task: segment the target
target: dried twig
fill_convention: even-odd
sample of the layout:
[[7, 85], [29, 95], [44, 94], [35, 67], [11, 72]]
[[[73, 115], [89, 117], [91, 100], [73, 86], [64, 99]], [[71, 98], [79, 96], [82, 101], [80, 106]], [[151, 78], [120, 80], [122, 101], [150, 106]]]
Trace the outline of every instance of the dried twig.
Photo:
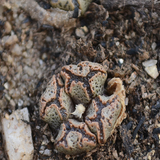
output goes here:
[[145, 117], [143, 116], [139, 122], [136, 128], [133, 133], [133, 141], [136, 137], [136, 133], [137, 134], [141, 126], [144, 122], [145, 121]]

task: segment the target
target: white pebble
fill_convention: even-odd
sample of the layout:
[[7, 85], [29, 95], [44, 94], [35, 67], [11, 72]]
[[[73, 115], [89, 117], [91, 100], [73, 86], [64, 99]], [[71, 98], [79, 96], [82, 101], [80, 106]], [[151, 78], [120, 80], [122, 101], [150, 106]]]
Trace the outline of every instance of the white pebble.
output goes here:
[[144, 68], [146, 69], [145, 70], [152, 78], [156, 79], [159, 75], [159, 73], [156, 65], [153, 66]]
[[9, 83], [7, 81], [4, 85], [5, 89], [7, 89], [8, 91], [9, 87]]
[[42, 61], [40, 58], [39, 63], [40, 66], [43, 65], [43, 59]]
[[116, 45], [116, 46], [120, 46], [118, 45], [120, 44], [117, 40]]
[[41, 146], [40, 149], [39, 153], [42, 154], [44, 153], [45, 146]]
[[157, 60], [149, 60], [144, 62], [141, 64], [145, 67], [148, 67], [153, 66], [157, 64]]
[[118, 60], [120, 64], [123, 64], [124, 62], [125, 61], [121, 58]]
[[20, 108], [23, 104], [23, 100], [19, 99], [18, 101], [18, 105]]
[[34, 74], [34, 70], [31, 68], [27, 66], [26, 67], [25, 65], [24, 70], [29, 76], [33, 76]]
[[40, 128], [40, 126], [36, 126], [36, 129], [39, 130]]
[[148, 74], [149, 75], [153, 78], [156, 79], [159, 75], [159, 73], [156, 65], [157, 61], [158, 60], [148, 60], [150, 61], [146, 61], [141, 64], [144, 66], [144, 69]]
[[129, 101], [128, 97], [126, 97], [125, 100], [125, 105], [127, 106]]
[[52, 152], [52, 150], [47, 149], [46, 148], [43, 154], [43, 155], [50, 156], [51, 156]]
[[27, 108], [23, 108], [25, 109], [15, 111], [6, 119], [7, 118], [2, 118], [2, 126], [3, 136], [6, 154], [8, 158], [8, 160], [32, 160], [34, 151], [31, 133], [31, 129], [30, 125], [27, 124], [20, 119], [22, 119], [28, 121], [29, 121], [29, 115], [28, 110]]
[[157, 45], [154, 41], [151, 46], [152, 50], [155, 50], [157, 46]]

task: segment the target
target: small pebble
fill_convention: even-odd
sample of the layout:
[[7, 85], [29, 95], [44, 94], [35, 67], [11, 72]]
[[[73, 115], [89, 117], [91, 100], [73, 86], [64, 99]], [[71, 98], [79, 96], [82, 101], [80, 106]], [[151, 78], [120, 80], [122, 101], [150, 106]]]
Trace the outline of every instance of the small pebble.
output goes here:
[[118, 42], [116, 42], [116, 46], [119, 46], [120, 43]]
[[45, 148], [43, 155], [47, 156], [51, 156], [52, 152], [52, 150], [46, 149]]
[[12, 35], [10, 36], [6, 36], [2, 38], [5, 40], [4, 43], [5, 46], [10, 46], [16, 43], [17, 41], [18, 43], [18, 39], [16, 35]]
[[40, 128], [40, 126], [36, 126], [36, 129], [39, 130]]
[[43, 65], [43, 60], [40, 59], [39, 61], [39, 65]]
[[28, 66], [26, 66], [25, 65], [24, 70], [29, 76], [33, 76], [34, 74], [34, 70]]
[[155, 50], [157, 46], [157, 45], [154, 41], [151, 46], [152, 50]]
[[146, 13], [148, 13], [148, 9], [146, 7], [145, 12]]
[[13, 107], [17, 106], [16, 105], [16, 104], [12, 98], [10, 101], [10, 105]]
[[157, 16], [159, 15], [155, 12], [152, 13], [152, 18], [156, 20], [159, 16]]
[[18, 44], [15, 44], [11, 50], [11, 53], [15, 56], [20, 56], [22, 52], [21, 53], [22, 49]]
[[8, 121], [9, 117], [9, 114], [7, 113], [6, 112], [5, 117]]
[[52, 41], [51, 37], [47, 36], [45, 40], [47, 41], [45, 42], [51, 42]]
[[9, 83], [7, 81], [4, 85], [5, 89], [7, 89], [8, 91], [9, 87]]
[[18, 102], [18, 106], [21, 107], [22, 107], [23, 103], [23, 100], [19, 99]]
[[145, 110], [149, 110], [150, 109], [148, 105], [147, 107], [146, 105]]
[[121, 58], [118, 60], [120, 64], [123, 64], [124, 62], [125, 61]]
[[45, 60], [47, 58], [47, 54], [45, 53], [43, 53], [42, 58], [42, 60]]
[[128, 97], [126, 97], [125, 100], [125, 105], [127, 106], [129, 101]]
[[87, 32], [88, 34], [88, 29], [85, 25], [84, 27], [77, 28], [75, 32], [77, 37], [83, 38], [83, 36], [84, 38]]
[[159, 74], [156, 63], [157, 63], [157, 60], [149, 60], [142, 63], [142, 65], [143, 65], [145, 70], [148, 74], [149, 75], [153, 78], [156, 79], [159, 75]]
[[80, 37], [81, 38], [85, 36], [85, 34], [81, 29], [77, 28], [75, 32], [77, 37]]
[[8, 94], [5, 94], [5, 97], [9, 102], [11, 98]]
[[45, 148], [46, 147], [42, 145], [40, 148], [40, 149], [39, 153], [42, 154], [44, 153]]
[[153, 66], [157, 64], [157, 60], [149, 60], [144, 62], [141, 64], [145, 67], [148, 67]]
[[27, 44], [26, 43], [26, 48], [29, 49], [33, 46], [33, 41], [29, 40]]
[[11, 32], [12, 28], [11, 24], [9, 23], [11, 22], [6, 21], [5, 24], [4, 28], [5, 26], [5, 33], [8, 34]]

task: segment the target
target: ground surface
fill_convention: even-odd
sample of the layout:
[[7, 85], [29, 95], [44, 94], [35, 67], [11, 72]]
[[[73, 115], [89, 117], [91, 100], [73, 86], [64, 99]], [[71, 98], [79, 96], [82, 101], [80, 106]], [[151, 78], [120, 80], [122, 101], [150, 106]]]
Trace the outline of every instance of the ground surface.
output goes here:
[[[39, 111], [38, 100], [44, 89], [52, 74], [59, 72], [62, 66], [69, 64], [77, 64], [78, 62], [86, 60], [103, 64], [106, 68], [108, 72], [108, 79], [115, 77], [120, 77], [123, 81], [126, 91], [126, 111], [127, 117], [122, 123], [103, 147], [99, 147], [92, 155], [83, 155], [79, 157], [71, 157], [77, 159], [95, 160], [112, 159], [122, 160], [126, 159], [137, 160], [142, 159], [159, 160], [160, 154], [160, 76], [154, 79], [147, 74], [142, 65], [143, 61], [153, 59], [158, 61], [157, 67], [160, 72], [160, 16], [156, 11], [145, 8], [142, 9], [131, 6], [118, 9], [117, 8], [107, 11], [104, 7], [97, 4], [92, 4], [89, 8], [84, 17], [77, 19], [77, 26], [74, 28], [62, 28], [62, 30], [46, 25], [42, 25], [38, 22], [30, 18], [29, 14], [20, 9], [14, 11], [0, 7], [0, 101], [0, 109], [1, 115], [10, 114], [16, 109], [20, 109], [26, 107], [29, 109], [32, 132], [35, 151], [34, 156], [34, 160], [51, 159], [64, 159], [65, 155], [60, 156], [54, 150], [54, 141], [55, 135], [46, 123], [40, 120], [39, 115]], [[2, 135], [0, 130], [0, 159], [5, 159], [2, 140]], [[50, 4], [39, 1], [37, 2], [46, 9], [50, 8]], [[5, 40], [14, 34], [15, 36], [10, 43]], [[87, 27], [82, 29], [83, 26]]]

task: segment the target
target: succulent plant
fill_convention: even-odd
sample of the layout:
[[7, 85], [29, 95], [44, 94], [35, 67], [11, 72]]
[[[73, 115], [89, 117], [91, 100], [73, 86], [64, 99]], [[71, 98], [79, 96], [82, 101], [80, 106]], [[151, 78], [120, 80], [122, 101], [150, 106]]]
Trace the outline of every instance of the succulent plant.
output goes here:
[[118, 78], [114, 78], [109, 81], [105, 93], [104, 90], [104, 84], [107, 78], [107, 74], [103, 66], [97, 63], [88, 62], [87, 60], [76, 65], [68, 65], [63, 67], [60, 74], [54, 75], [48, 84], [45, 91], [42, 95], [40, 101], [40, 115], [42, 119], [50, 124], [52, 128], [58, 130], [58, 134], [55, 143], [55, 148], [58, 152], [70, 155], [77, 155], [86, 152], [90, 151], [95, 148], [99, 144], [101, 145], [107, 142], [108, 137], [113, 133], [115, 127], [120, 124], [125, 117], [125, 90], [122, 84], [122, 81]]
[[87, 9], [89, 5], [92, 1], [93, 0], [50, 0], [50, 4], [54, 7], [56, 7], [67, 11], [72, 10], [77, 10], [79, 9], [81, 13], [81, 15], [83, 15]]

